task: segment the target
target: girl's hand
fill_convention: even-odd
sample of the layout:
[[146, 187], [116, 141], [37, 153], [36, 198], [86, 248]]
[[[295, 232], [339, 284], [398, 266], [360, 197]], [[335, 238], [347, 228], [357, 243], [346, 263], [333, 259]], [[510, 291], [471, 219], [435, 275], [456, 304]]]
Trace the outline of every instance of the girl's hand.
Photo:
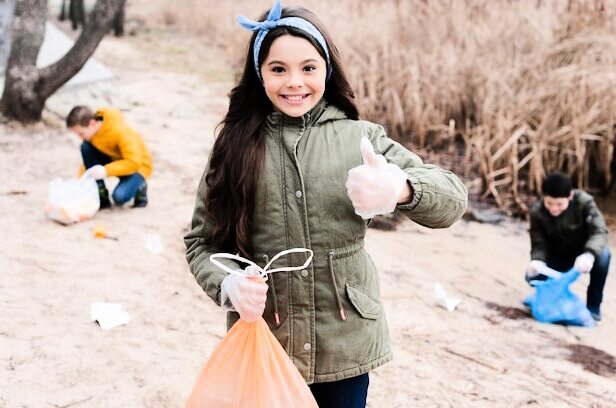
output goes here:
[[258, 320], [262, 315], [264, 311], [268, 286], [260, 276], [251, 276], [259, 273], [255, 271], [251, 265], [244, 270], [245, 276], [241, 276], [233, 274], [226, 276], [221, 285], [221, 304], [225, 309], [238, 312], [243, 320], [250, 322]]
[[358, 215], [365, 219], [369, 219], [376, 215], [392, 212], [398, 202], [413, 196], [407, 181], [407, 175], [397, 166], [387, 162], [383, 155], [375, 153], [372, 145], [366, 137], [361, 140], [360, 149], [364, 164], [349, 170], [346, 185], [348, 195]]

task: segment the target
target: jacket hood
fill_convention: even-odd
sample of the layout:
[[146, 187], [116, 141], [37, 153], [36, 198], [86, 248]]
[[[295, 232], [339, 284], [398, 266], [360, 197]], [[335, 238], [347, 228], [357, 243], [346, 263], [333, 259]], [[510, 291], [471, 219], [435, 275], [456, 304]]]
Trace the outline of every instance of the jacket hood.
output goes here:
[[105, 127], [116, 124], [120, 122], [123, 122], [124, 118], [123, 114], [119, 110], [112, 108], [102, 108], [96, 111], [96, 116], [99, 116], [103, 118], [103, 127]]

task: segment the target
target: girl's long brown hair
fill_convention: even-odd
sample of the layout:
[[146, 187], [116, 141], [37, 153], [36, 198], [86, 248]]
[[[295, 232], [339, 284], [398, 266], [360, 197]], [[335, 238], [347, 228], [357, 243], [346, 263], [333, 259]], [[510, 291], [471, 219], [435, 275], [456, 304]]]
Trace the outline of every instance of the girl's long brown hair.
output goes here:
[[[231, 90], [228, 112], [218, 126], [220, 130], [213, 147], [209, 161], [209, 170], [206, 176], [208, 191], [205, 208], [207, 221], [213, 226], [205, 236], [205, 244], [217, 251], [236, 253], [250, 257], [253, 251], [251, 236], [256, 187], [265, 155], [265, 122], [268, 115], [274, 108], [265, 93], [264, 88], [256, 73], [253, 58], [253, 48], [256, 32], [251, 39], [242, 76], [237, 86]], [[358, 111], [353, 99], [354, 95], [340, 63], [340, 56], [329, 35], [313, 13], [303, 8], [283, 8], [282, 17], [300, 17], [312, 23], [322, 34], [326, 41], [329, 50], [332, 72], [325, 89], [324, 97], [328, 103], [341, 109], [349, 119], [358, 120]], [[269, 32], [262, 43], [259, 58], [259, 66], [268, 54], [272, 43], [276, 38], [287, 34], [304, 38], [312, 43], [325, 59], [325, 55], [321, 47], [313, 38], [301, 31], [290, 27], [277, 27]], [[258, 21], [262, 21], [267, 17], [266, 11]]]

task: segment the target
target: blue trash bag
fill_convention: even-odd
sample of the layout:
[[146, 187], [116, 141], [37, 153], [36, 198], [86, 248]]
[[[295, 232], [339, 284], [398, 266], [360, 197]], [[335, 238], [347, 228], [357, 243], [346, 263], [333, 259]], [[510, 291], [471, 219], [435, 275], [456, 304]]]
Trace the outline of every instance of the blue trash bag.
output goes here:
[[530, 309], [533, 316], [536, 320], [545, 323], [559, 323], [567, 325], [571, 325], [589, 327], [595, 327], [595, 322], [589, 311], [581, 300], [570, 290], [569, 286], [578, 279], [581, 273], [578, 269], [573, 268], [568, 271], [563, 273], [558, 277], [549, 277], [544, 281], [532, 281], [531, 283], [535, 288], [535, 292], [523, 301]]

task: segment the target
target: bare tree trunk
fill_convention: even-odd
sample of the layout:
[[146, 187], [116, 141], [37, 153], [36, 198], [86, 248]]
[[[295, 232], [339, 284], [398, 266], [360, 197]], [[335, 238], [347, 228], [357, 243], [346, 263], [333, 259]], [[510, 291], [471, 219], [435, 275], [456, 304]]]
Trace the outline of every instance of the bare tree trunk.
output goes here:
[[114, 34], [116, 37], [120, 37], [124, 35], [124, 28], [125, 14], [125, 10], [123, 6], [118, 12], [115, 17], [113, 22], [113, 26]]
[[70, 0], [69, 7], [69, 17], [73, 30], [77, 30], [80, 24], [83, 28], [86, 23], [86, 15], [85, 11], [84, 0]]
[[89, 20], [72, 48], [56, 63], [40, 69], [36, 69], [36, 58], [42, 43], [47, 15], [47, 0], [18, 0], [13, 23], [12, 45], [6, 72], [5, 87], [0, 104], [0, 112], [9, 119], [13, 119], [26, 123], [40, 120], [45, 101], [61, 86], [71, 78], [83, 67], [111, 26], [114, 18], [119, 10], [124, 6], [125, 0], [97, 0]]
[[[84, 27], [86, 24], [86, 11], [84, 0], [69, 0], [68, 13], [68, 17], [71, 22], [72, 30], [77, 30], [80, 26]], [[125, 8], [123, 5], [115, 16], [112, 27], [113, 27], [114, 35], [120, 37], [124, 35]], [[67, 14], [65, 10], [66, 0], [62, 0], [61, 11], [59, 19], [63, 21], [67, 18]]]
[[66, 6], [65, 1], [67, 0], [62, 0], [61, 9], [60, 16], [59, 14], [59, 19], [60, 21], [64, 21], [66, 18]]
[[36, 90], [39, 79], [39, 73], [36, 68], [36, 59], [44, 37], [45, 23], [47, 16], [47, 0], [18, 0], [16, 4], [12, 32], [11, 49], [5, 74], [5, 85], [2, 98], [0, 102], [0, 111], [9, 118], [14, 118], [26, 122], [30, 122], [38, 120], [42, 111], [45, 100], [38, 95]]

